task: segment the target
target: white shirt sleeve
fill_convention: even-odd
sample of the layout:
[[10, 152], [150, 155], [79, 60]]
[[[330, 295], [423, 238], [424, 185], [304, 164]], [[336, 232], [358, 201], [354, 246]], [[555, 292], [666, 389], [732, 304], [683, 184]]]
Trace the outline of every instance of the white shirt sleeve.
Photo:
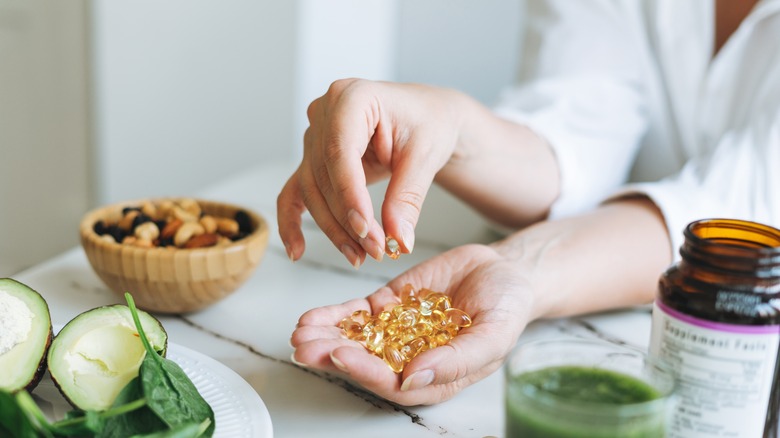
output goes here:
[[550, 212], [550, 218], [571, 215], [594, 207], [626, 181], [634, 158], [648, 124], [645, 113], [640, 67], [630, 22], [622, 8], [629, 2], [603, 0], [591, 1], [554, 0], [550, 1], [529, 0], [523, 58], [519, 73], [519, 85], [505, 92], [494, 112], [501, 117], [525, 125], [547, 140], [553, 149], [558, 161], [561, 180], [561, 191]]
[[691, 159], [678, 174], [658, 182], [633, 184], [620, 189], [612, 198], [635, 194], [647, 195], [660, 208], [671, 236], [675, 259], [679, 258], [678, 250], [684, 241], [682, 231], [692, 221], [709, 218], [724, 218], [750, 220], [780, 228], [780, 145], [780, 108], [761, 114], [756, 114], [747, 126], [731, 130], [722, 136], [709, 155]]

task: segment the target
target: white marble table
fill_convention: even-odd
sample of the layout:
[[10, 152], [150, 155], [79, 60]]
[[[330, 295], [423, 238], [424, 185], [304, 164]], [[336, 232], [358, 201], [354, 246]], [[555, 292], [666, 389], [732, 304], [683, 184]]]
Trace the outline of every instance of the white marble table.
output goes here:
[[[503, 375], [499, 372], [468, 388], [451, 400], [435, 406], [405, 407], [386, 402], [337, 377], [299, 367], [290, 361], [292, 350], [288, 340], [300, 314], [313, 307], [340, 302], [369, 293], [405, 269], [453, 245], [468, 240], [486, 240], [492, 237], [484, 228], [464, 225], [446, 204], [427, 206], [424, 219], [431, 225], [426, 236], [422, 221], [414, 253], [394, 261], [386, 258], [380, 263], [369, 259], [360, 270], [354, 270], [322, 235], [312, 221], [306, 222], [307, 252], [303, 259], [294, 264], [289, 261], [276, 231], [276, 195], [289, 174], [291, 166], [267, 164], [192, 195], [241, 204], [262, 214], [270, 222], [272, 231], [268, 249], [259, 268], [246, 284], [226, 299], [201, 312], [160, 318], [168, 332], [170, 341], [206, 354], [237, 372], [259, 393], [269, 412], [276, 438], [336, 437], [482, 437], [503, 435]], [[49, 302], [54, 324], [62, 325], [81, 312], [100, 305], [124, 302], [105, 287], [91, 269], [80, 247], [62, 254], [13, 277], [39, 291]], [[528, 328], [520, 341], [551, 337], [597, 337], [646, 349], [650, 328], [650, 310], [642, 308], [571, 319], [535, 322]]]

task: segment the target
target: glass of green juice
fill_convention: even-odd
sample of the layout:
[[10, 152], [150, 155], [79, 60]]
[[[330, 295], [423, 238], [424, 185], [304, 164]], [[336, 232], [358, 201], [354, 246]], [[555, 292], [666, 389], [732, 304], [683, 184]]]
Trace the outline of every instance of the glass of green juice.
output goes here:
[[552, 339], [535, 341], [519, 344], [509, 356], [505, 365], [505, 438], [663, 438], [673, 399], [675, 383], [671, 369], [639, 350], [598, 340], [570, 339]]

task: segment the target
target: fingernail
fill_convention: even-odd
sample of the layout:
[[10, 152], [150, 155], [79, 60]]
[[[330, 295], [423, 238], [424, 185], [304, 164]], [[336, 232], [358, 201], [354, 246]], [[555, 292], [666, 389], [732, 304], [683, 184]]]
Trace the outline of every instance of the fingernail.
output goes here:
[[428, 385], [433, 382], [434, 376], [434, 372], [431, 370], [422, 370], [414, 373], [406, 378], [403, 382], [401, 386], [401, 391], [416, 390], [424, 387]]
[[305, 364], [300, 362], [295, 359], [295, 352], [293, 352], [290, 357], [291, 362], [295, 364], [296, 365], [306, 368], [308, 368], [308, 365]]
[[336, 367], [343, 372], [348, 373], [348, 370], [344, 363], [342, 362], [334, 356], [332, 352], [331, 351], [330, 356], [331, 360]]
[[361, 245], [371, 257], [380, 262], [384, 254], [384, 248], [378, 244], [375, 240], [371, 239], [361, 239], [360, 241]]
[[355, 210], [351, 209], [348, 213], [347, 219], [355, 233], [361, 238], [365, 238], [367, 235], [369, 230], [367, 221]]
[[400, 236], [402, 243], [408, 252], [412, 253], [415, 241], [414, 227], [408, 222], [403, 221], [401, 225], [401, 236]]
[[285, 242], [284, 244], [286, 253], [291, 262], [295, 262], [295, 261], [291, 247], [288, 243]]
[[356, 251], [350, 246], [344, 243], [341, 247], [341, 251], [350, 263], [357, 269], [360, 267], [360, 260]]

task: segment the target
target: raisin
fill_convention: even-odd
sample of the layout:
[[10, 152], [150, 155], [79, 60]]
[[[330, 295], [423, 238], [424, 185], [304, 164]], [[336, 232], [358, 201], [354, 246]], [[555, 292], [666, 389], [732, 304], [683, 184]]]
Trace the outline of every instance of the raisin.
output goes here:
[[152, 222], [152, 218], [142, 213], [139, 213], [133, 220], [132, 224], [132, 228], [133, 230], [138, 226], [144, 223], [148, 222]]
[[98, 220], [94, 225], [93, 227], [93, 231], [97, 234], [102, 236], [108, 232], [108, 229], [105, 224], [102, 220]]
[[239, 225], [239, 229], [240, 233], [245, 235], [251, 233], [252, 229], [252, 224], [250, 216], [244, 210], [240, 210], [236, 212], [236, 213], [234, 218]]

